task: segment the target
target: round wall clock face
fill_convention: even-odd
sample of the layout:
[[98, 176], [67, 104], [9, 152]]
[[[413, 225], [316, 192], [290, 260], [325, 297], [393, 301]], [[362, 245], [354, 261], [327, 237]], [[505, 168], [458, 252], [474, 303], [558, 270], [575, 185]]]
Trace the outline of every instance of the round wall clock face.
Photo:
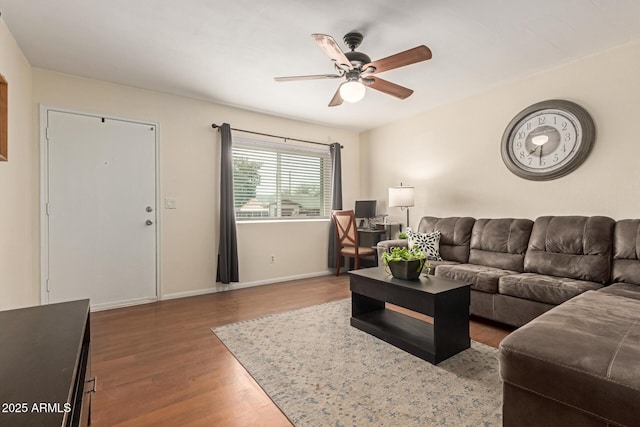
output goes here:
[[533, 180], [548, 180], [558, 178], [571, 172], [586, 159], [595, 138], [595, 127], [592, 119], [585, 109], [572, 102], [564, 100], [549, 100], [534, 104], [519, 113], [508, 125], [503, 135], [501, 149], [502, 157], [505, 164], [513, 173], [523, 178]]

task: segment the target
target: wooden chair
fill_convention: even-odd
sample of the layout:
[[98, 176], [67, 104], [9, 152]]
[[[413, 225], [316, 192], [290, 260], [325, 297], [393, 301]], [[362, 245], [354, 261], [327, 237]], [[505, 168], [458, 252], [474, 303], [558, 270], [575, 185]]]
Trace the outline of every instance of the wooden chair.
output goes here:
[[336, 276], [340, 275], [341, 261], [342, 257], [354, 257], [354, 269], [359, 269], [359, 259], [362, 257], [375, 256], [376, 252], [374, 248], [368, 247], [360, 247], [358, 241], [358, 235], [355, 217], [353, 210], [345, 210], [341, 211], [332, 211], [332, 218], [335, 225], [337, 241], [337, 265]]

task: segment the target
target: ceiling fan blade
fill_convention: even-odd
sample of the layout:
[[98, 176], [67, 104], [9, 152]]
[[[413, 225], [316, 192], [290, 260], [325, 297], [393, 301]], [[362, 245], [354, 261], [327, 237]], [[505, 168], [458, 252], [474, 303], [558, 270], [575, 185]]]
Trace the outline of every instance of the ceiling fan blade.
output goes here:
[[278, 82], [295, 81], [304, 80], [327, 79], [339, 78], [343, 75], [335, 74], [321, 74], [319, 75], [315, 75], [295, 76], [279, 77], [275, 77], [274, 80]]
[[390, 82], [374, 76], [370, 76], [362, 80], [367, 86], [382, 92], [393, 96], [402, 99], [409, 97], [413, 92], [413, 90], [407, 88]]
[[322, 34], [313, 34], [311, 35], [314, 40], [330, 59], [335, 62], [335, 64], [341, 68], [345, 68], [349, 70], [353, 69], [353, 66], [342, 50], [340, 48], [336, 42], [331, 36]]
[[432, 52], [427, 46], [422, 45], [412, 49], [381, 59], [372, 62], [363, 66], [361, 70], [366, 70], [367, 68], [372, 66], [377, 69], [371, 74], [375, 74], [405, 66], [430, 59], [432, 58]]
[[340, 85], [335, 93], [328, 106], [330, 107], [337, 106], [341, 105], [343, 103], [343, 99], [340, 94], [340, 87], [343, 85]]

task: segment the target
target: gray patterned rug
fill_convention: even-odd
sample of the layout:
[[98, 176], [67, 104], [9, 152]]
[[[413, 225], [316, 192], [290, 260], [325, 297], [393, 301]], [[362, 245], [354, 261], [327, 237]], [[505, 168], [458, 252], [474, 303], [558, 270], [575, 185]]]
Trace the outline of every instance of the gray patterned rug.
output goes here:
[[227, 325], [212, 329], [290, 420], [296, 426], [481, 426], [502, 426], [501, 408], [502, 394], [498, 370], [497, 349], [472, 341], [472, 348], [434, 366], [349, 325], [351, 301], [347, 299], [248, 321]]

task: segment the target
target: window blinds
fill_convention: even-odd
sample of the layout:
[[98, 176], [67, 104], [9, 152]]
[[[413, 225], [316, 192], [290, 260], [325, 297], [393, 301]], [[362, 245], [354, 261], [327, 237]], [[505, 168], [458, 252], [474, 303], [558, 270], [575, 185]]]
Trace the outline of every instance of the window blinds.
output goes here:
[[329, 147], [319, 149], [283, 143], [277, 143], [234, 137], [233, 148], [234, 182], [234, 201], [236, 218], [240, 220], [263, 219], [272, 219], [323, 218], [329, 217], [331, 198], [331, 163]]

